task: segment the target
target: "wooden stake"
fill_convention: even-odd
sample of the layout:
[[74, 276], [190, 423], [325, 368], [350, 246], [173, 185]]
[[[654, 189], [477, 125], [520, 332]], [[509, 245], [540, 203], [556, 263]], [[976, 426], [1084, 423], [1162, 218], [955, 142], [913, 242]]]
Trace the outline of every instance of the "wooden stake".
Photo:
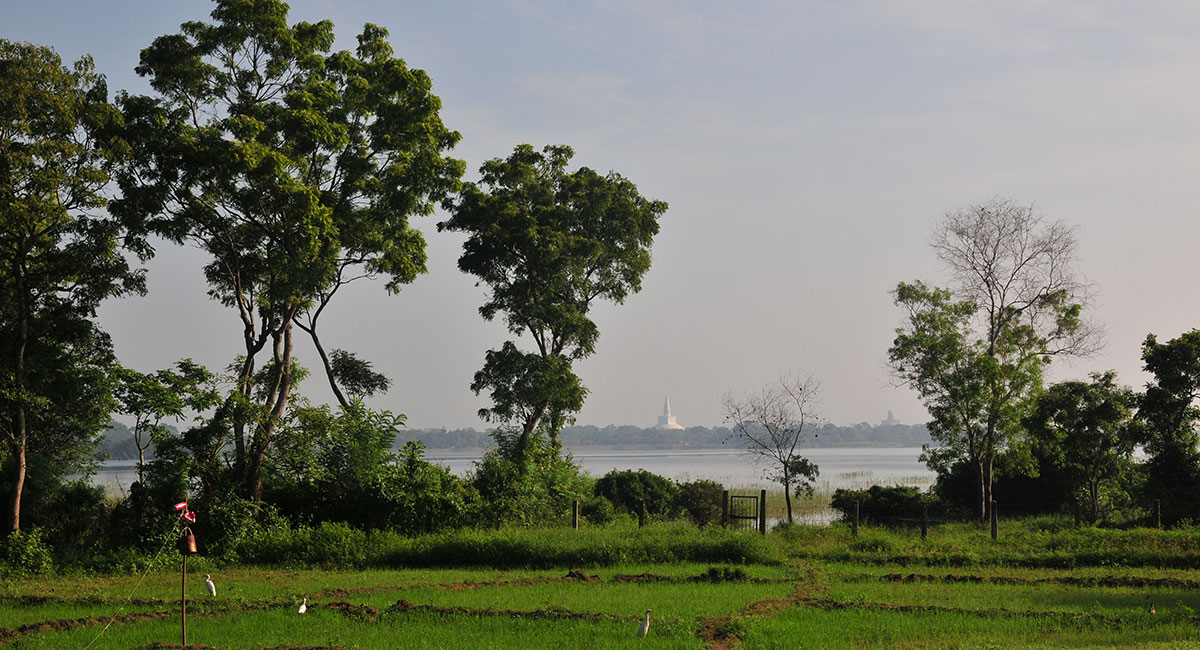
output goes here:
[[186, 608], [186, 590], [187, 568], [187, 554], [182, 554], [182, 569], [181, 592], [181, 622], [182, 644], [186, 649], [187, 643]]

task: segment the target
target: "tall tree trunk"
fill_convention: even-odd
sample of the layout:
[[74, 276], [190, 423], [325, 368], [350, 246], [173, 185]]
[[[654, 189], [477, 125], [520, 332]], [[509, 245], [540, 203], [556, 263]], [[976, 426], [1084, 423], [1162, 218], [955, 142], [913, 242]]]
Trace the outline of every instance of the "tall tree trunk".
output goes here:
[[25, 355], [29, 337], [29, 321], [31, 317], [30, 298], [26, 295], [23, 269], [20, 269], [16, 282], [16, 293], [18, 301], [18, 337], [14, 358], [14, 375], [17, 403], [14, 415], [12, 436], [15, 474], [10, 496], [6, 530], [10, 533], [19, 532], [22, 499], [27, 470], [27, 413], [24, 402]]
[[979, 515], [980, 521], [986, 521], [987, 517], [987, 502], [988, 492], [985, 486], [985, 479], [984, 458], [979, 458], [976, 462], [977, 484], [978, 491], [977, 491], [979, 502]]
[[[233, 468], [235, 477], [245, 478], [247, 465], [247, 455], [246, 434], [247, 424], [244, 410], [240, 407], [236, 407], [233, 428], [233, 432], [235, 451]], [[247, 353], [238, 380], [238, 392], [245, 403], [250, 403], [253, 392], [254, 359], [252, 347], [247, 340]]]
[[790, 494], [792, 478], [786, 469], [787, 465], [785, 464], [783, 487], [788, 520], [789, 525], [794, 523], [791, 496]]
[[10, 496], [6, 529], [10, 534], [20, 531], [20, 517], [22, 496], [26, 475], [26, 448], [27, 444], [24, 406], [18, 406], [14, 424], [17, 432], [13, 448], [15, 464], [15, 473], [13, 485]]
[[986, 492], [984, 498], [984, 504], [985, 509], [983, 519], [986, 522], [990, 517], [994, 498], [993, 489], [993, 481], [994, 457], [990, 455], [986, 458], [985, 467], [985, 479], [984, 484]]
[[292, 327], [292, 318], [284, 319], [279, 342], [276, 347], [277, 374], [274, 389], [271, 393], [274, 397], [274, 402], [267, 420], [259, 429], [251, 446], [253, 451], [248, 481], [250, 496], [257, 504], [262, 502], [262, 469], [265, 457], [272, 438], [287, 408], [292, 382], [292, 354], [293, 350]]
[[1098, 521], [1099, 507], [1099, 481], [1089, 481], [1089, 494], [1091, 510], [1091, 521], [1094, 525]]
[[311, 323], [311, 327], [307, 327], [301, 324], [300, 327], [308, 332], [320, 357], [324, 367], [329, 384], [336, 398], [343, 409], [348, 409], [350, 404], [340, 389], [335, 378], [330, 360], [319, 339], [316, 330], [315, 317]]
[[[517, 449], [520, 455], [519, 458], [523, 460], [528, 458], [531, 441], [534, 432], [541, 421], [548, 407], [548, 403], [544, 403], [536, 406], [534, 410], [531, 414], [525, 421], [523, 425], [522, 432], [518, 440]], [[557, 436], [552, 431], [552, 445], [557, 444]]]
[[[308, 333], [321, 359], [330, 386], [342, 409], [349, 409], [349, 403], [339, 387], [335, 378], [330, 360], [317, 334], [317, 320], [332, 297], [332, 292], [327, 295], [323, 294], [318, 308], [309, 315], [309, 322], [307, 326], [302, 323], [297, 322], [301, 329]], [[342, 272], [339, 268], [338, 277], [338, 283], [334, 286], [334, 291], [340, 287]]]

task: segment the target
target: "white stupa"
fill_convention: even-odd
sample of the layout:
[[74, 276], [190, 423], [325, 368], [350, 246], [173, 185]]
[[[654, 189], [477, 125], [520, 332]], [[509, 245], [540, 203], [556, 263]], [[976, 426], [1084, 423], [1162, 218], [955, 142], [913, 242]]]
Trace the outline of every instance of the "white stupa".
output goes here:
[[671, 413], [669, 398], [664, 398], [664, 410], [663, 415], [658, 417], [658, 423], [654, 428], [658, 430], [681, 430], [685, 428], [678, 424], [675, 417]]

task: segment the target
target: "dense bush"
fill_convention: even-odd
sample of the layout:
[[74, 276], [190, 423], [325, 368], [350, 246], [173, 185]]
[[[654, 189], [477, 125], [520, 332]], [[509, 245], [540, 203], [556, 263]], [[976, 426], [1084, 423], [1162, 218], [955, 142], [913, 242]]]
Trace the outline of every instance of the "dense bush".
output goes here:
[[52, 544], [56, 560], [66, 561], [98, 552], [107, 542], [111, 509], [106, 502], [103, 489], [90, 484], [87, 479], [80, 478], [47, 487], [36, 510], [30, 509], [31, 514], [30, 523], [40, 530], [40, 536]]
[[0, 575], [10, 578], [26, 577], [48, 573], [53, 570], [52, 548], [45, 542], [41, 529], [34, 528], [11, 533], [0, 541]]
[[671, 518], [676, 511], [676, 497], [678, 489], [673, 481], [645, 470], [613, 470], [595, 482], [594, 494], [607, 498], [620, 511], [637, 514], [644, 505], [647, 515], [662, 518]]
[[265, 499], [296, 525], [313, 525], [325, 521], [340, 522], [365, 530], [386, 529], [413, 535], [468, 524], [478, 504], [478, 496], [464, 481], [444, 467], [425, 461], [423, 443], [409, 442], [396, 454], [390, 450], [403, 419], [386, 411], [371, 411], [356, 401], [336, 415], [327, 407], [298, 409], [295, 420], [281, 429], [276, 452], [268, 466], [264, 485]]
[[907, 486], [896, 486], [888, 487], [873, 485], [867, 490], [837, 489], [831, 499], [831, 508], [840, 512], [842, 521], [853, 521], [856, 504], [858, 505], [860, 521], [882, 524], [912, 524], [921, 517], [924, 508], [928, 507], [931, 515], [940, 515], [944, 509], [938, 501], [922, 493], [918, 488]]
[[724, 495], [724, 489], [722, 485], [714, 481], [703, 479], [680, 483], [676, 497], [676, 504], [695, 524], [702, 527], [714, 523], [719, 523], [722, 514]]
[[389, 522], [391, 529], [407, 534], [428, 533], [472, 524], [481, 506], [478, 492], [443, 466], [428, 462], [423, 457], [424, 444], [417, 442], [407, 442], [400, 452], [385, 484], [392, 507]]
[[613, 504], [606, 498], [594, 494], [581, 502], [581, 514], [582, 518], [591, 523], [601, 525], [609, 523], [613, 520], [616, 513]]
[[591, 492], [592, 480], [582, 472], [569, 455], [562, 456], [546, 442], [540, 432], [530, 437], [528, 449], [518, 451], [516, 437], [512, 431], [496, 430], [497, 447], [485, 453], [468, 482], [478, 492], [481, 503], [475, 523], [491, 527], [506, 525], [528, 526], [550, 524], [569, 525], [574, 499], [585, 501]]

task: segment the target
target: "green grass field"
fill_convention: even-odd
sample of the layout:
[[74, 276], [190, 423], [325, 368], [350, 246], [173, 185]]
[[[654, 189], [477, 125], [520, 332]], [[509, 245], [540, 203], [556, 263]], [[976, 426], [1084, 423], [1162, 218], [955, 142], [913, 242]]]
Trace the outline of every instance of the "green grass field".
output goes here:
[[[370, 569], [362, 571], [210, 566], [196, 557], [200, 572], [189, 572], [188, 646], [223, 649], [264, 648], [732, 648], [1200, 648], [1200, 574], [1189, 568], [1170, 568], [1193, 556], [1190, 546], [1178, 533], [1070, 531], [1043, 536], [1030, 529], [1003, 544], [955, 529], [921, 542], [909, 532], [866, 530], [856, 539], [835, 527], [773, 534], [754, 543], [781, 548], [741, 563], [612, 561], [580, 566], [511, 568], [512, 561], [464, 558], [463, 567]], [[0, 645], [15, 648], [167, 648], [180, 646], [179, 572], [161, 572], [145, 575], [65, 576], [7, 581], [0, 590]], [[1110, 544], [1115, 557], [1127, 557], [1130, 544], [1160, 549], [1163, 566], [1123, 565], [1110, 562], [1066, 568], [1026, 566], [1011, 558], [1044, 547], [1076, 546], [1083, 539]], [[684, 545], [690, 535], [682, 529], [639, 531], [570, 531], [584, 547], [589, 534], [602, 544], [618, 533], [649, 544], [656, 539]], [[635, 634], [646, 608], [654, 609], [650, 634], [640, 640]], [[697, 532], [694, 540], [729, 547], [723, 535]], [[203, 573], [211, 571], [218, 586], [217, 598], [206, 595]], [[495, 534], [512, 542], [537, 531]], [[959, 562], [940, 562], [936, 553], [954, 554]], [[302, 598], [308, 598], [308, 612], [296, 612]], [[546, 531], [544, 538], [559, 539], [563, 531]], [[463, 539], [443, 537], [444, 543], [462, 545]]]

